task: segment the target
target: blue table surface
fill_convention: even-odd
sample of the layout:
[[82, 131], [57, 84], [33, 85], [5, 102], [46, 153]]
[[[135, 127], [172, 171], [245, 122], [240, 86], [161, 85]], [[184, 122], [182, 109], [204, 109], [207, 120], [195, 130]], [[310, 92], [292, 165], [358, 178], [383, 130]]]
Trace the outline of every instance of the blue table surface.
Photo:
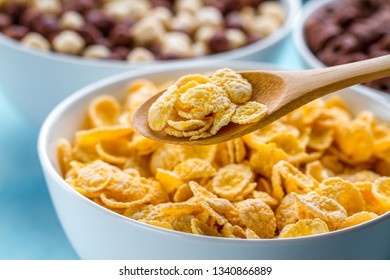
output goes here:
[[[0, 259], [6, 260], [63, 259], [79, 259], [66, 236], [55, 213], [43, 176], [36, 149], [38, 129], [33, 127], [7, 100], [4, 93], [0, 92]], [[290, 37], [285, 42], [280, 56], [274, 63], [293, 69], [302, 69], [303, 65]]]

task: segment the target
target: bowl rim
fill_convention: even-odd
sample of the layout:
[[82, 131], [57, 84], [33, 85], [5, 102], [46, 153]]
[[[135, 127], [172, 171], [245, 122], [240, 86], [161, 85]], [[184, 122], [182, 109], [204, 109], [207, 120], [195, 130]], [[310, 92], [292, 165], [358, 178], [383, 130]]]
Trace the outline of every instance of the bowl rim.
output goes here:
[[[292, 32], [292, 36], [294, 44], [300, 55], [309, 66], [314, 69], [328, 67], [318, 59], [309, 48], [306, 42], [304, 32], [304, 27], [307, 20], [311, 15], [319, 9], [326, 5], [338, 0], [316, 0], [314, 1], [310, 1], [303, 5], [301, 12], [301, 17], [298, 19]], [[356, 85], [351, 87], [357, 91], [379, 95], [379, 97], [389, 100], [390, 94], [369, 87], [364, 85]]]
[[262, 51], [269, 48], [277, 43], [287, 36], [292, 30], [296, 22], [301, 9], [302, 4], [300, 0], [278, 0], [288, 7], [288, 13], [282, 26], [276, 31], [262, 40], [253, 43], [230, 51], [214, 54], [196, 58], [187, 58], [175, 60], [157, 61], [145, 63], [109, 60], [99, 60], [89, 59], [79, 56], [75, 56], [51, 51], [47, 52], [23, 45], [18, 41], [10, 38], [0, 33], [0, 44], [4, 45], [15, 50], [21, 51], [34, 56], [55, 61], [82, 65], [87, 66], [130, 69], [141, 67], [154, 66], [181, 65], [189, 64], [201, 66], [207, 63], [236, 59]]
[[[119, 214], [97, 204], [70, 187], [59, 173], [51, 162], [49, 156], [49, 147], [51, 146], [48, 140], [51, 130], [56, 124], [67, 112], [71, 108], [77, 105], [78, 99], [91, 98], [95, 91], [106, 87], [110, 87], [118, 83], [129, 82], [136, 79], [141, 78], [145, 75], [156, 75], [162, 72], [172, 73], [173, 72], [194, 70], [198, 68], [210, 68], [210, 70], [229, 66], [233, 68], [248, 65], [259, 67], [266, 69], [284, 69], [276, 65], [264, 63], [240, 61], [231, 61], [229, 62], [221, 62], [216, 64], [198, 67], [194, 65], [181, 66], [175, 65], [167, 67], [158, 67], [141, 69], [137, 71], [130, 71], [109, 77], [87, 86], [77, 91], [69, 96], [57, 105], [49, 114], [46, 118], [39, 132], [37, 147], [40, 164], [44, 171], [47, 186], [47, 176], [54, 180], [57, 186], [70, 195], [79, 202], [109, 219], [113, 219], [120, 223], [125, 223], [161, 234], [165, 235], [169, 234], [177, 238], [190, 238], [195, 241], [204, 242], [218, 242], [223, 243], [227, 242], [230, 245], [266, 244], [273, 245], [305, 242], [325, 238], [330, 238], [352, 233], [374, 225], [390, 218], [390, 211], [379, 216], [369, 221], [351, 227], [317, 235], [278, 239], [280, 238], [264, 239], [237, 239], [222, 237], [204, 236], [172, 230], [162, 228], [143, 223]], [[390, 103], [384, 103], [382, 99], [374, 95], [361, 92], [356, 92], [356, 94], [364, 95], [367, 98], [372, 99], [382, 106], [387, 107], [390, 111]]]

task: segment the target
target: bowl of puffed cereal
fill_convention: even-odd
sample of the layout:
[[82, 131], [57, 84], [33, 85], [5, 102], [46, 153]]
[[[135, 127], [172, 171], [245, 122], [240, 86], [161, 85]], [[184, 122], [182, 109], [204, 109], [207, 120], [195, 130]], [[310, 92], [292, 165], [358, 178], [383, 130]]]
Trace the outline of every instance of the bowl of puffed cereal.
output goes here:
[[[206, 146], [182, 146], [158, 142], [145, 138], [133, 129], [131, 117], [135, 110], [152, 95], [172, 85], [186, 85], [175, 89], [180, 97], [192, 90], [194, 100], [203, 94], [196, 91], [212, 84], [225, 95], [228, 89], [240, 92], [242, 84], [251, 89], [236, 71], [261, 69], [277, 70], [271, 65], [247, 62], [230, 62], [201, 67], [181, 66], [171, 69], [145, 69], [108, 78], [78, 91], [59, 104], [48, 116], [41, 129], [38, 146], [38, 152], [52, 200], [61, 223], [72, 245], [82, 259], [386, 259], [390, 257], [390, 194], [390, 128], [389, 105], [376, 96], [350, 90], [342, 91], [312, 102], [257, 131], [227, 142]], [[189, 124], [178, 110], [176, 118], [163, 124], [165, 128], [169, 126], [196, 135], [203, 132], [199, 125], [207, 126], [207, 118], [220, 119], [215, 115], [199, 116], [196, 122]], [[187, 113], [196, 113], [195, 107], [185, 111], [186, 101], [182, 98], [177, 108]], [[223, 82], [220, 73], [229, 73]], [[235, 121], [234, 113], [230, 120]]]
[[9, 0], [0, 0], [0, 51], [2, 55], [0, 67], [0, 89], [15, 105], [26, 116], [37, 124], [41, 123], [49, 111], [60, 101], [81, 87], [110, 75], [147, 66], [185, 64], [199, 65], [218, 61], [235, 59], [260, 60], [270, 60], [278, 54], [279, 47], [292, 28], [294, 19], [300, 8], [300, 0], [254, 0], [250, 1], [236, 0], [217, 1], [213, 0], [139, 0], [135, 1], [109, 0], [72, 0], [68, 1], [56, 0], [13, 1]]
[[[390, 1], [364, 0], [343, 0], [339, 1], [331, 0], [320, 0], [318, 1], [311, 1], [306, 4], [302, 12], [302, 16], [298, 22], [294, 30], [294, 41], [301, 56], [306, 65], [311, 68], [320, 68], [358, 61], [371, 58], [390, 54], [390, 33], [388, 27], [390, 23]], [[368, 82], [363, 85], [354, 86], [356, 90], [381, 96], [390, 99], [390, 77]]]

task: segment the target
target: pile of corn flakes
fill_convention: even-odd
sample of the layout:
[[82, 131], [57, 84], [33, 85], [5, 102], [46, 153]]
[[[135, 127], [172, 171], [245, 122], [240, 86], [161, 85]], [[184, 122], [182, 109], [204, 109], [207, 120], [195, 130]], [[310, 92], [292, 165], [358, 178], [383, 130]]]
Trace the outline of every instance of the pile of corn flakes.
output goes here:
[[210, 78], [203, 75], [188, 75], [181, 78], [173, 85], [168, 88], [151, 106], [148, 113], [148, 119], [149, 127], [155, 131], [160, 131], [164, 130], [168, 135], [179, 137], [188, 137], [192, 140], [209, 137], [215, 135], [223, 127], [230, 123], [245, 124], [256, 122], [265, 116], [268, 112], [267, 106], [255, 101], [249, 101], [252, 95], [252, 85], [245, 79], [241, 75], [230, 69], [224, 68], [216, 71]]
[[103, 207], [141, 222], [167, 229], [202, 235], [232, 238], [287, 238], [318, 234], [350, 227], [372, 219], [390, 210], [390, 176], [390, 152], [390, 130], [385, 124], [378, 122], [372, 113], [365, 111], [353, 117], [341, 99], [317, 100], [302, 107], [279, 120], [246, 136], [216, 145], [206, 146], [178, 146], [160, 143], [142, 137], [131, 126], [131, 115], [141, 103], [166, 86], [157, 87], [151, 81], [139, 80], [131, 84], [123, 103], [110, 96], [99, 96], [90, 103], [87, 112], [87, 126], [82, 130], [76, 132], [72, 143], [65, 139], [59, 140], [58, 151], [59, 163], [67, 183], [80, 193]]

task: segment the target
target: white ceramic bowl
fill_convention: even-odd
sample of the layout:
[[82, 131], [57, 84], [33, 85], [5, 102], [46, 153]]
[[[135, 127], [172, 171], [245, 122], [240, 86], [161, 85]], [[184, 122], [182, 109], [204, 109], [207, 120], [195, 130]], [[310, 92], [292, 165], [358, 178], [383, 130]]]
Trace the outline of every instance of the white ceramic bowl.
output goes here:
[[[306, 20], [316, 11], [326, 5], [332, 2], [336, 2], [338, 0], [313, 0], [306, 3], [303, 8], [301, 15], [294, 28], [293, 33], [293, 37], [295, 45], [305, 65], [309, 68], [322, 68], [326, 67], [312, 52], [309, 48], [305, 40], [304, 27]], [[390, 94], [381, 91], [362, 85], [358, 85], [353, 87], [356, 91], [379, 96], [388, 100], [390, 100]]]
[[[150, 79], [158, 83], [168, 80], [174, 80], [183, 75], [193, 72], [208, 72], [223, 67], [230, 67], [238, 70], [261, 69], [274, 69], [274, 66], [244, 62], [231, 62], [202, 67], [181, 66], [170, 70], [164, 71], [150, 69], [127, 73], [106, 79], [82, 89], [69, 97], [57, 106], [50, 114], [44, 123], [39, 136], [38, 152], [52, 200], [62, 225], [71, 243], [81, 258], [86, 259], [373, 259], [390, 259], [390, 212], [364, 224], [347, 229], [321, 235], [294, 239], [240, 240], [200, 236], [158, 228], [133, 220], [110, 211], [96, 204], [77, 192], [64, 181], [60, 174], [57, 162], [56, 143], [62, 137], [72, 139], [74, 132], [80, 128], [87, 105], [93, 98], [103, 94], [108, 94], [119, 98], [124, 97], [129, 82], [138, 78]], [[350, 91], [342, 95], [355, 113], [367, 108], [390, 123], [389, 106], [374, 96]]]
[[280, 29], [263, 40], [241, 48], [224, 53], [211, 55], [197, 59], [185, 59], [174, 61], [157, 62], [150, 64], [104, 61], [93, 61], [81, 58], [55, 53], [46, 53], [26, 47], [0, 34], [0, 91], [7, 95], [14, 105], [18, 109], [36, 124], [41, 124], [44, 118], [57, 103], [78, 89], [95, 81], [111, 75], [148, 66], [160, 65], [165, 67], [171, 65], [205, 65], [212, 62], [239, 59], [265, 61], [271, 61], [279, 52], [280, 46], [291, 30], [301, 5], [299, 0], [281, 0], [287, 12], [285, 23]]

